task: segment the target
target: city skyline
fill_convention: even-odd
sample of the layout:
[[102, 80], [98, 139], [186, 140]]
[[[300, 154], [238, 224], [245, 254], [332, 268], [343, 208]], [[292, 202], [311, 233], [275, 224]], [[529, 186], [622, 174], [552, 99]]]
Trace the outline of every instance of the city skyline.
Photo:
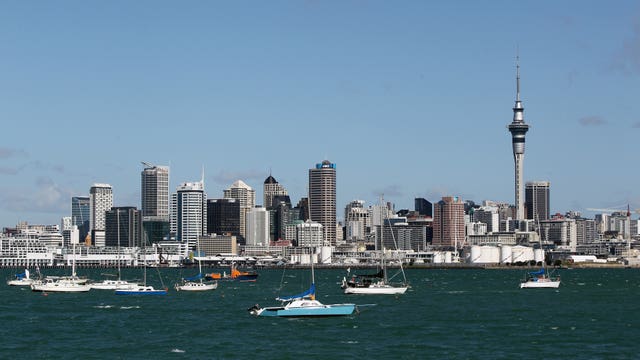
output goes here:
[[640, 72], [640, 4], [624, 0], [612, 7], [600, 2], [452, 4], [361, 2], [302, 2], [236, 4], [192, 4], [188, 6], [144, 1], [123, 5], [109, 3], [94, 5], [63, 1], [57, 4], [3, 3], [0, 24], [6, 56], [0, 57], [5, 76], [0, 84], [0, 115], [6, 133], [0, 146], [0, 226], [13, 226], [18, 222], [57, 224], [62, 216], [70, 216], [72, 196], [87, 196], [92, 183], [111, 183], [115, 206], [140, 206], [140, 160], [170, 166], [170, 192], [183, 182], [199, 177], [202, 165], [207, 169], [206, 190], [210, 198], [222, 198], [224, 189], [239, 179], [261, 192], [263, 180], [271, 174], [286, 188], [293, 202], [307, 195], [307, 170], [317, 162], [327, 158], [337, 165], [337, 211], [356, 198], [374, 206], [381, 194], [399, 208], [412, 208], [416, 196], [435, 202], [448, 195], [478, 202], [486, 199], [514, 204], [512, 140], [505, 128], [512, 118], [515, 95], [516, 53], [520, 58], [521, 95], [525, 104], [528, 129], [523, 181], [551, 181], [551, 213], [575, 210], [592, 217], [587, 208], [640, 209], [640, 193], [635, 184], [640, 172], [634, 161], [636, 139], [640, 133], [640, 91], [637, 85]]

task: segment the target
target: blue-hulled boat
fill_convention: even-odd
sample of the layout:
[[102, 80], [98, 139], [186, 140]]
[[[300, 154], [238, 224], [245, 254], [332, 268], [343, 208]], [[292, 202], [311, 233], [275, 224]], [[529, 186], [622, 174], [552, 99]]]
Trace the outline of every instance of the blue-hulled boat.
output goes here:
[[357, 311], [357, 307], [354, 303], [333, 304], [325, 305], [315, 299], [315, 294], [316, 290], [314, 278], [314, 273], [313, 260], [312, 258], [311, 265], [312, 279], [310, 288], [303, 293], [291, 296], [275, 298], [280, 301], [282, 305], [262, 308], [257, 304], [247, 310], [254, 316], [288, 317], [318, 317], [341, 316], [350, 315]]

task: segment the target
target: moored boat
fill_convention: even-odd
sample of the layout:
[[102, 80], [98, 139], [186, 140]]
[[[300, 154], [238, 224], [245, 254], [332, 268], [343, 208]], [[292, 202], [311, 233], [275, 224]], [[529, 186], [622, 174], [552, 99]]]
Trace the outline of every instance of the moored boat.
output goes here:
[[524, 281], [520, 283], [520, 288], [559, 288], [560, 284], [560, 276], [556, 276], [554, 277], [550, 276], [544, 268], [539, 269], [541, 270], [527, 273]]
[[30, 273], [28, 269], [24, 269], [26, 270], [24, 272], [20, 274], [16, 274], [14, 279], [7, 281], [7, 284], [11, 286], [30, 286], [33, 282], [34, 280], [30, 278]]

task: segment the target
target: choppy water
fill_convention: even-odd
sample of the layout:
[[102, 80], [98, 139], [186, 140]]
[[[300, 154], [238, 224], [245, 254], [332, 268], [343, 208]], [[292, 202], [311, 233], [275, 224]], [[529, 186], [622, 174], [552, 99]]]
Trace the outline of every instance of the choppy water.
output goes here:
[[[304, 270], [261, 270], [257, 283], [222, 282], [216, 291], [203, 293], [171, 292], [165, 297], [137, 297], [117, 296], [110, 291], [93, 290], [82, 294], [42, 294], [0, 283], [0, 358], [75, 359], [253, 359], [339, 359], [381, 358], [468, 359], [527, 358], [634, 359], [640, 357], [640, 269], [584, 269], [562, 270], [563, 283], [560, 289], [518, 289], [524, 270], [409, 270], [407, 274], [413, 286], [404, 296], [346, 296], [341, 293], [339, 282], [345, 270], [316, 270], [319, 300], [325, 303], [351, 302], [377, 305], [362, 307], [360, 314], [348, 317], [307, 319], [254, 318], [245, 310], [253, 304], [275, 305], [274, 297], [302, 290], [308, 285], [309, 272]], [[170, 286], [182, 275], [191, 275], [191, 270], [161, 269], [164, 284]], [[104, 270], [80, 270], [79, 274], [99, 280]], [[126, 269], [123, 277], [129, 279], [140, 277], [140, 270]], [[150, 270], [151, 283], [160, 287], [156, 270]], [[17, 270], [3, 269], [0, 274], [3, 279], [9, 278]]]

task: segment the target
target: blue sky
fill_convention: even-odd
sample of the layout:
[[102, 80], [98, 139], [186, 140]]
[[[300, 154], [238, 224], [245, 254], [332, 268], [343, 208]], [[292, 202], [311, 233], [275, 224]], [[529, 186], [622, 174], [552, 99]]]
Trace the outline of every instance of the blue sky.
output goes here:
[[446, 194], [473, 200], [514, 201], [511, 138], [506, 127], [512, 120], [515, 93], [515, 56], [519, 51], [525, 122], [531, 125], [526, 144], [524, 179], [551, 181], [551, 210], [556, 213], [595, 207], [640, 206], [638, 143], [640, 136], [640, 2], [625, 0], [612, 3], [601, 1], [402, 1], [114, 1], [0, 2], [0, 226], [13, 226], [22, 219], [31, 223], [59, 223], [60, 217], [69, 215], [71, 196], [87, 195], [92, 183], [101, 182], [113, 185], [115, 206], [139, 205], [141, 160], [171, 167], [171, 191], [181, 182], [198, 180], [204, 164], [206, 191], [214, 199], [239, 178], [256, 189], [259, 204], [262, 200], [262, 182], [271, 173], [286, 188], [295, 202], [306, 193], [308, 169], [325, 158], [337, 164], [339, 218], [346, 203], [356, 198], [374, 204], [381, 194], [399, 208], [413, 208], [414, 196], [436, 201]]

